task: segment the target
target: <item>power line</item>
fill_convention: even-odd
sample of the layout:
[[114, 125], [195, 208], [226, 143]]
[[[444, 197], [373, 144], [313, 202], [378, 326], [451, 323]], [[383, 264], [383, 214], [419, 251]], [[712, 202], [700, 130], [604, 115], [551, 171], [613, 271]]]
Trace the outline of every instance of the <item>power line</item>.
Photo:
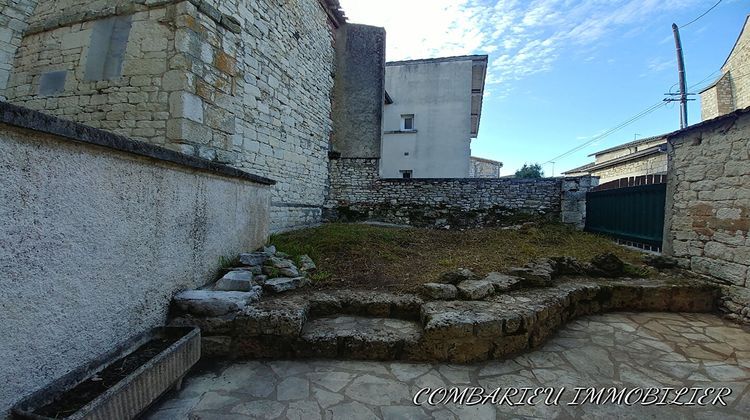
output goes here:
[[680, 28], [683, 28], [697, 21], [706, 15], [710, 12], [722, 2], [722, 0], [720, 0], [705, 12], [696, 18], [684, 25], [680, 26]]
[[591, 144], [608, 136], [642, 118], [660, 108], [666, 105], [666, 102], [661, 101], [645, 109], [614, 127], [607, 130], [603, 133], [596, 136], [582, 144], [575, 147], [541, 164], [545, 165], [576, 152], [581, 150]]
[[[647, 108], [625, 121], [601, 134], [596, 136], [584, 143], [569, 150], [564, 153], [553, 158], [543, 163], [542, 165], [546, 165], [550, 163], [557, 162], [562, 158], [581, 150], [593, 143], [606, 137], [645, 116], [655, 111], [661, 107], [669, 104], [669, 102], [661, 101]], [[689, 89], [692, 89], [712, 77], [713, 75], [722, 70], [718, 70], [713, 72], [703, 79], [695, 84], [691, 85]], [[750, 72], [736, 76], [732, 76], [733, 80], [738, 80], [750, 76]]]

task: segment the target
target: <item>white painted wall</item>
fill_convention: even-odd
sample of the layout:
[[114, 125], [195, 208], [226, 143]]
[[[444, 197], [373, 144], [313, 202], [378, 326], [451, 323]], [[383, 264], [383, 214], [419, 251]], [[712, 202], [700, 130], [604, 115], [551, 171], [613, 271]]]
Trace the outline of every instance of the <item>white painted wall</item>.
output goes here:
[[[384, 115], [381, 167], [381, 176], [385, 178], [401, 178], [400, 170], [412, 170], [414, 178], [464, 178], [469, 177], [471, 130], [472, 71], [473, 65], [471, 59], [459, 61], [406, 63], [386, 66], [386, 90], [395, 103], [385, 106]], [[392, 134], [388, 132], [401, 130], [401, 114], [414, 114], [416, 133], [404, 133]]]
[[213, 280], [221, 259], [262, 245], [268, 237], [271, 187], [87, 144], [0, 124], [0, 225], [0, 379], [0, 419], [13, 403], [76, 367], [112, 349], [115, 344], [165, 322], [171, 297], [179, 290], [195, 288]]

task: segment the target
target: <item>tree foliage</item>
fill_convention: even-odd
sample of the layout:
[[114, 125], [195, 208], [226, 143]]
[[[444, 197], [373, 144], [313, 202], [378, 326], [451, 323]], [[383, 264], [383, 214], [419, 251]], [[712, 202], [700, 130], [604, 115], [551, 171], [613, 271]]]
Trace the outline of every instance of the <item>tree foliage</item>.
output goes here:
[[516, 171], [515, 176], [518, 178], [525, 178], [529, 179], [538, 178], [542, 178], [544, 175], [541, 165], [537, 163], [533, 164], [524, 164], [522, 168]]

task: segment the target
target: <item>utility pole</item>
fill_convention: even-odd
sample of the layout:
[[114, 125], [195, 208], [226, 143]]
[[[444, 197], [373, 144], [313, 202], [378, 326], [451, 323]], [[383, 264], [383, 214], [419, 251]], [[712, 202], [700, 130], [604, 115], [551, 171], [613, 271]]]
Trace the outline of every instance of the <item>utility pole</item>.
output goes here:
[[673, 23], [672, 26], [675, 42], [679, 75], [680, 99], [680, 128], [682, 129], [688, 126], [687, 99], [687, 91], [686, 82], [684, 61], [679, 29], [677, 25]]

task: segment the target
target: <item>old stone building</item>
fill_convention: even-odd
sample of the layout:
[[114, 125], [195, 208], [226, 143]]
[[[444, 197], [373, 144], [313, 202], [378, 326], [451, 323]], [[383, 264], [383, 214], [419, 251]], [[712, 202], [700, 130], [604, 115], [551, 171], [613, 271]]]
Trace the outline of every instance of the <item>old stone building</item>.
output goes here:
[[472, 156], [470, 158], [470, 164], [469, 177], [474, 178], [499, 178], [503, 164], [502, 162], [489, 159]]
[[666, 136], [654, 136], [623, 144], [590, 154], [595, 158], [594, 162], [563, 172], [562, 175], [574, 177], [586, 175], [597, 176], [601, 184], [622, 178], [649, 175], [664, 175], [667, 171]]
[[33, 2], [11, 2], [7, 16], [14, 17], [16, 31], [2, 36], [11, 40], [4, 52], [20, 41], [5, 94], [8, 101], [188, 154], [259, 173], [279, 181], [273, 195], [272, 230], [281, 230], [319, 222], [326, 187], [329, 141], [332, 130], [332, 97], [335, 63], [335, 30], [346, 22], [336, 0], [297, 0], [229, 1], [189, 0], [128, 0], [106, 1], [54, 0], [40, 2], [23, 30], [23, 12], [33, 9]]
[[37, 0], [5, 0], [0, 6], [0, 100], [5, 99], [4, 92], [6, 88], [13, 64], [15, 54], [20, 44], [23, 33], [28, 25], [28, 21], [30, 16], [37, 4]]
[[721, 69], [722, 73], [715, 82], [700, 92], [701, 104], [701, 114], [702, 120], [706, 120], [730, 113], [735, 110], [750, 107], [750, 14], [746, 19], [736, 42]]

